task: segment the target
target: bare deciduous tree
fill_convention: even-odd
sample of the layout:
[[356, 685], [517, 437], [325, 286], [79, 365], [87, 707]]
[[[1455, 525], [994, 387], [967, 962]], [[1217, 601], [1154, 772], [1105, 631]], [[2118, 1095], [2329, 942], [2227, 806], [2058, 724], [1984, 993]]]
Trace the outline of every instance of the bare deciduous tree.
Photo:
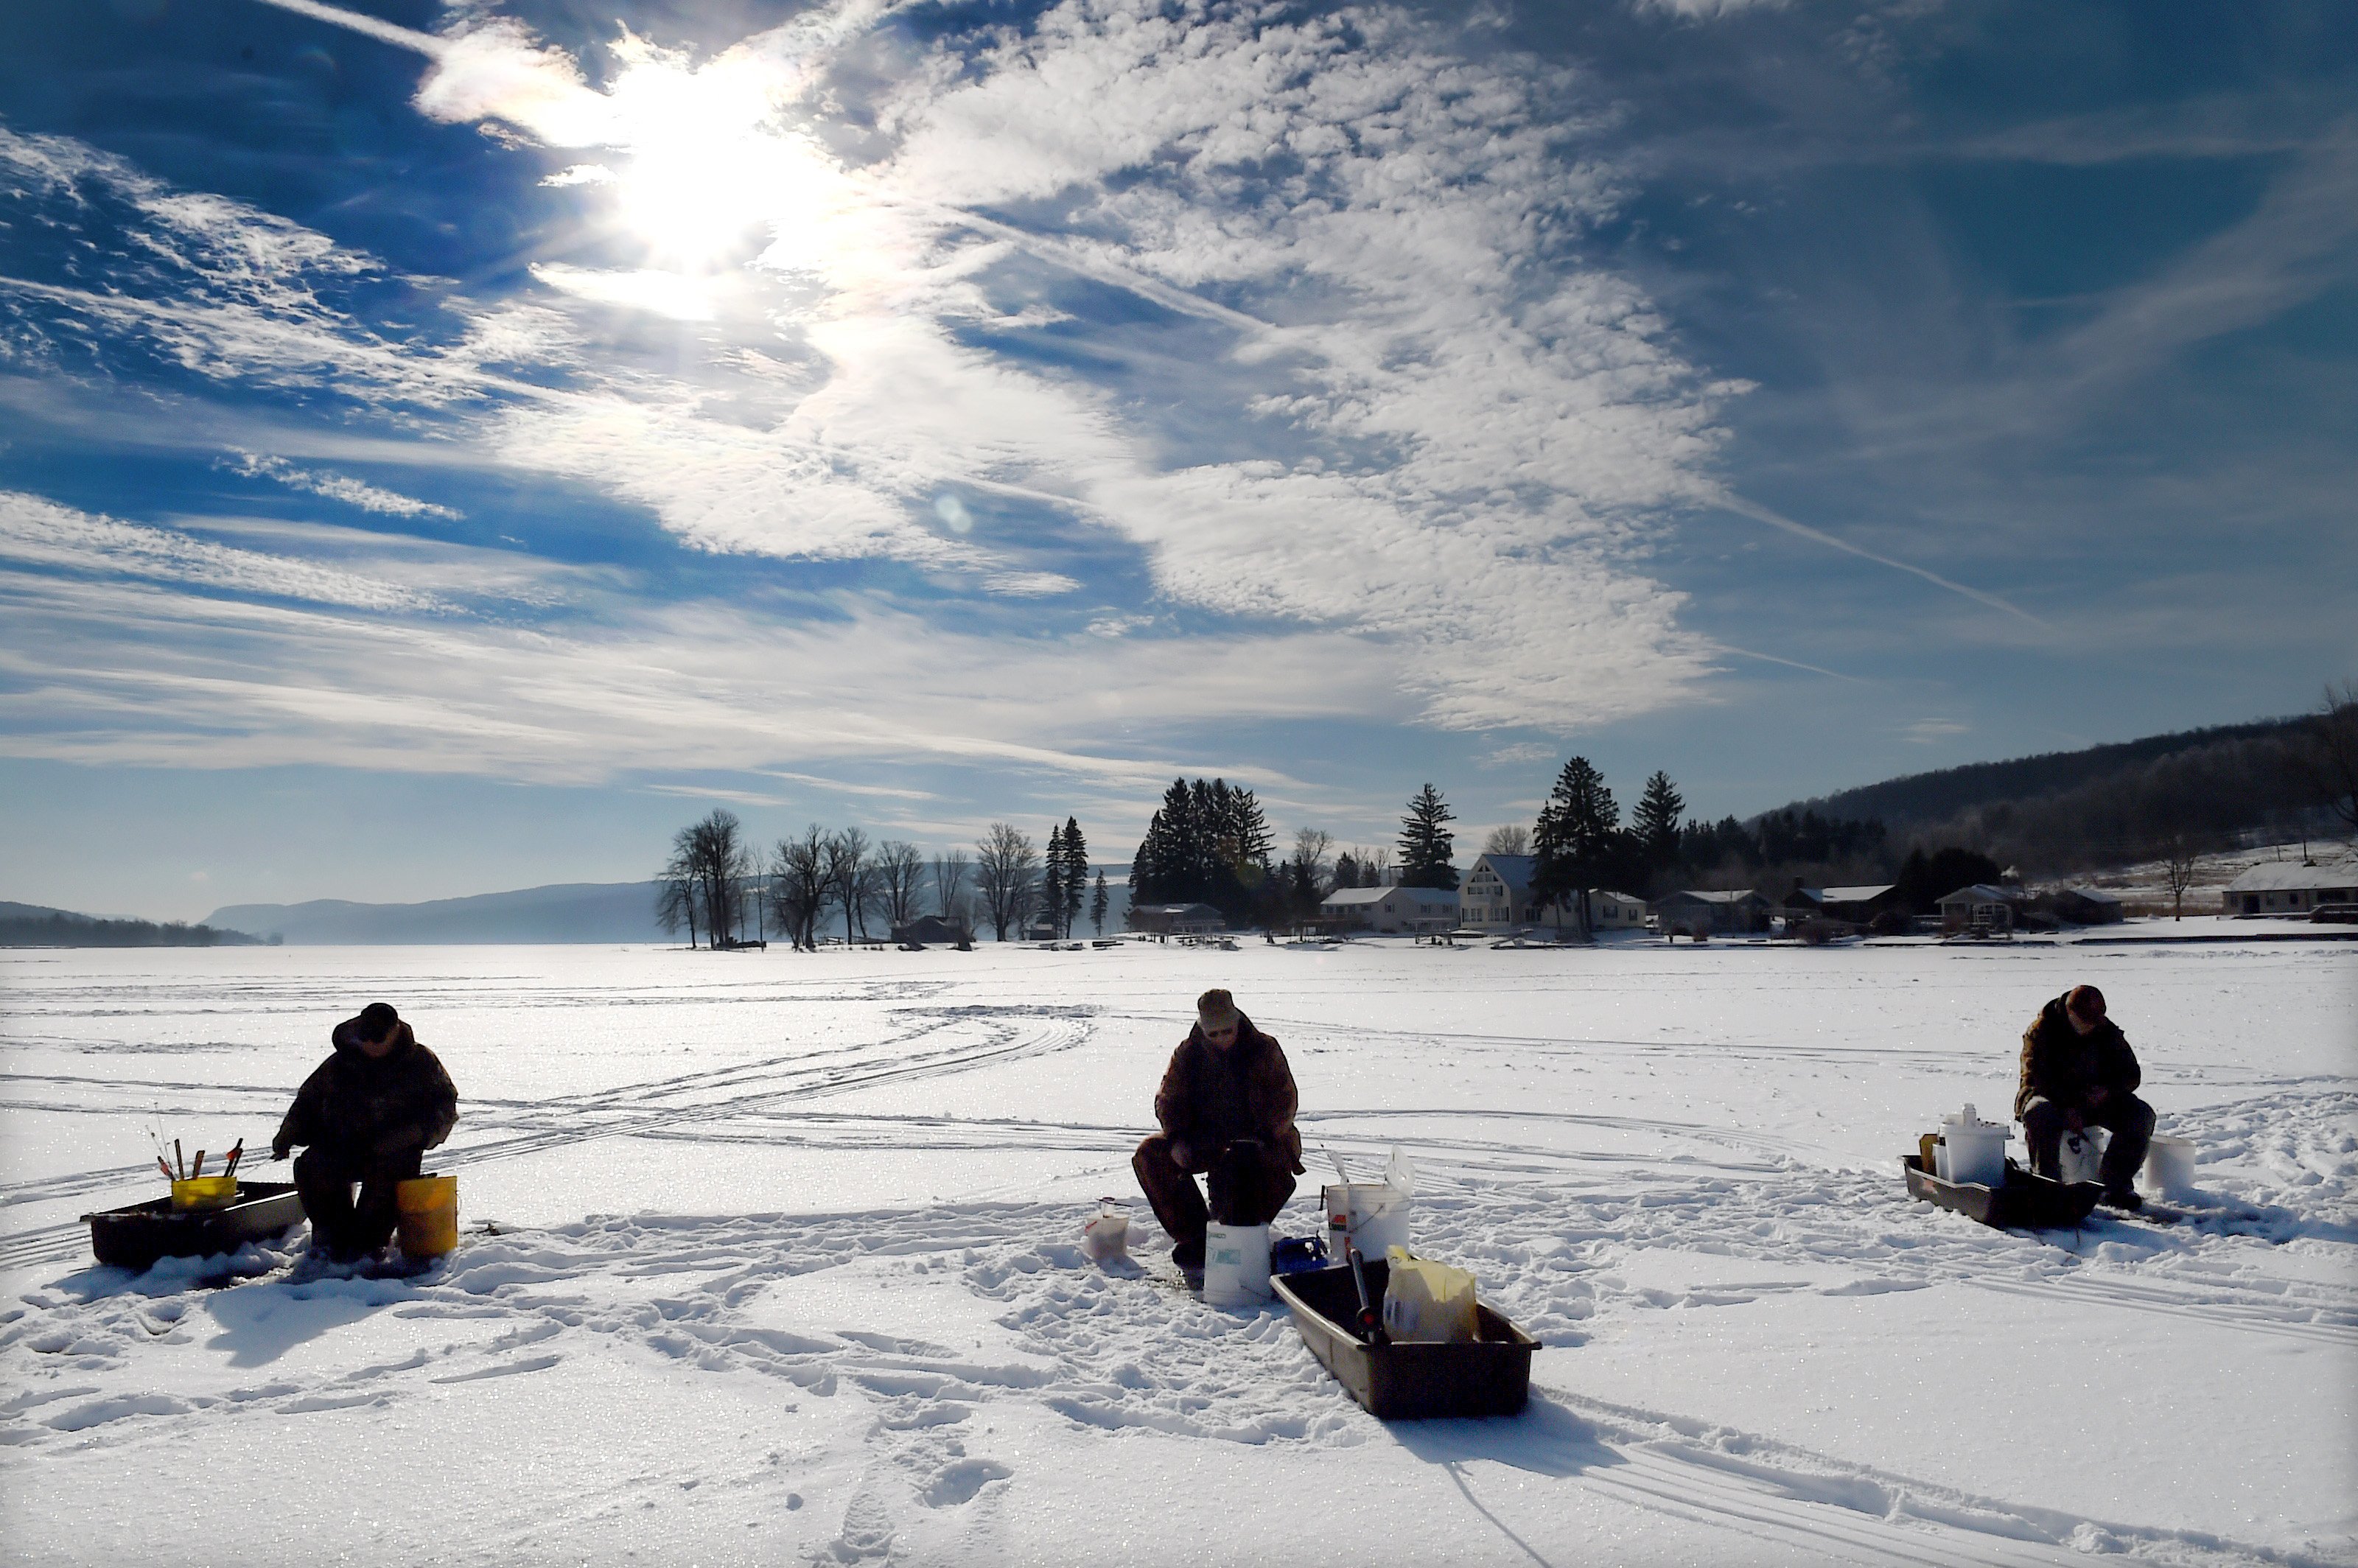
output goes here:
[[978, 845], [975, 865], [975, 884], [992, 925], [996, 940], [1005, 942], [1010, 926], [1018, 926], [1030, 913], [1036, 892], [1038, 854], [1030, 838], [1010, 824], [996, 821]]
[[914, 918], [925, 869], [924, 857], [915, 845], [901, 840], [886, 840], [879, 845], [873, 863], [878, 889], [889, 928], [899, 928]]
[[[752, 870], [752, 856], [742, 839], [741, 820], [726, 809], [719, 808], [675, 836], [673, 855], [663, 876], [667, 883], [676, 879], [687, 889], [682, 897], [705, 915], [708, 937], [714, 946], [727, 946], [732, 939], [747, 880]], [[665, 917], [675, 898], [667, 892], [658, 900], [658, 917]], [[679, 914], [692, 919], [692, 912], [683, 903]]]
[[870, 859], [870, 844], [865, 832], [849, 826], [828, 838], [827, 881], [830, 895], [844, 912], [846, 943], [853, 941], [855, 920], [861, 937], [866, 935], [865, 921], [874, 887], [873, 871]]
[[655, 916], [667, 934], [676, 934], [683, 923], [687, 924], [691, 949], [698, 945], [698, 881], [686, 850], [676, 846], [675, 851], [659, 876]]
[[817, 925], [827, 901], [828, 835], [814, 823], [801, 838], [781, 839], [775, 847], [771, 863], [769, 884], [770, 907], [795, 948], [806, 950], [815, 947]]
[[2337, 684], [2329, 684], [2312, 726], [2306, 769], [2335, 815], [2352, 832], [2358, 832], [2358, 680], [2345, 680]]
[[945, 922], [961, 923], [958, 918], [966, 907], [964, 891], [969, 867], [968, 858], [962, 850], [950, 850], [936, 856], [932, 862], [932, 875], [938, 914]]
[[2164, 860], [2166, 882], [2174, 899], [2174, 919], [2182, 919], [2184, 895], [2192, 883], [2200, 852], [2193, 840], [2186, 833], [2173, 834], [2168, 841]]
[[1493, 827], [1484, 840], [1481, 852], [1487, 854], [1522, 856], [1531, 854], [1531, 838], [1529, 830], [1522, 826], [1510, 824]]

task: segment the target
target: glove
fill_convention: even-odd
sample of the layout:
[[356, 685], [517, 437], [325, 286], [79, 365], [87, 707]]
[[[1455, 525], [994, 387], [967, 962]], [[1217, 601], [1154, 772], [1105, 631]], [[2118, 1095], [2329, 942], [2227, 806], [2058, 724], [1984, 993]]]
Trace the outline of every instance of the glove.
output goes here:
[[269, 1152], [269, 1157], [273, 1162], [283, 1161], [288, 1158], [292, 1146], [284, 1141], [273, 1143]]

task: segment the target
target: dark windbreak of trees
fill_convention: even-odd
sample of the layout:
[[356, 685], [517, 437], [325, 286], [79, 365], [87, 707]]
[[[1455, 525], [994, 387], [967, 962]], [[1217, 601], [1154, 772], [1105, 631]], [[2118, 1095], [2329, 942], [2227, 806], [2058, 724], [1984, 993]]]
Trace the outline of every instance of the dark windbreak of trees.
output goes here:
[[157, 923], [135, 919], [105, 919], [37, 905], [0, 904], [0, 946], [120, 947], [241, 946], [263, 944], [264, 938], [243, 932], [178, 922]]
[[1265, 924], [1278, 903], [1278, 891], [1272, 885], [1274, 839], [1254, 792], [1216, 779], [1189, 781], [1175, 779], [1151, 819], [1132, 862], [1130, 889], [1133, 905], [1200, 902], [1216, 907], [1231, 925]]
[[[1045, 868], [1031, 839], [1010, 824], [994, 822], [971, 858], [963, 850], [946, 850], [928, 859], [917, 846], [897, 838], [874, 841], [856, 826], [831, 830], [814, 823], [798, 836], [779, 839], [765, 854], [752, 845], [735, 814], [720, 808], [676, 834], [670, 857], [658, 881], [657, 915], [667, 931], [687, 930], [690, 943], [724, 948], [773, 936], [806, 950], [838, 933], [844, 941], [872, 941], [930, 914], [957, 932], [970, 932], [983, 917], [1002, 941], [1037, 911], [1052, 914], [1065, 934], [1090, 898], [1087, 844], [1076, 817], [1051, 830], [1051, 861]], [[1102, 930], [1107, 893], [1098, 876], [1094, 913]]]

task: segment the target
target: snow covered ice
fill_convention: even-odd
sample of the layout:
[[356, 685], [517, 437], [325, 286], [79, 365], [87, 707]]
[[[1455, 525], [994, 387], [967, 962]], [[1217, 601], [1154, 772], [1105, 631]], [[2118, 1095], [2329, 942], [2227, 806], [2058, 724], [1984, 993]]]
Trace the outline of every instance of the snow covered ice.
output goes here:
[[[650, 948], [289, 948], [7, 953], [0, 1237], [0, 1550], [11, 1563], [2063, 1563], [2103, 1552], [2168, 1563], [2358, 1563], [2358, 954], [2346, 945], [1453, 950], [1368, 942], [1333, 948], [716, 955]], [[1136, 1196], [1127, 1161], [1197, 991], [1226, 984], [1293, 1060], [1312, 1170], [1277, 1229], [1311, 1233], [1326, 1147], [1366, 1173], [1398, 1147], [1416, 1162], [1418, 1246], [1476, 1272], [1484, 1297], [1541, 1339], [1530, 1409], [1514, 1420], [1380, 1424], [1318, 1369], [1281, 1309], [1214, 1311], [1156, 1274], [1165, 1244], [1137, 1205], [1131, 1264], [1090, 1262], [1078, 1229], [1104, 1192]], [[377, 998], [398, 1005], [460, 1083], [460, 1128], [430, 1163], [460, 1175], [461, 1249], [415, 1280], [283, 1279], [300, 1241], [134, 1275], [92, 1265], [81, 1214], [156, 1195], [148, 1120], [205, 1147], [262, 1149], [335, 1022]], [[2080, 979], [2101, 984], [2138, 1053], [2164, 1129], [2199, 1141], [2201, 1206], [2175, 1227], [2100, 1216], [2080, 1233], [2002, 1233], [1907, 1198], [1897, 1162], [1943, 1112], [2010, 1106], [2018, 1034], [2039, 1003]]]

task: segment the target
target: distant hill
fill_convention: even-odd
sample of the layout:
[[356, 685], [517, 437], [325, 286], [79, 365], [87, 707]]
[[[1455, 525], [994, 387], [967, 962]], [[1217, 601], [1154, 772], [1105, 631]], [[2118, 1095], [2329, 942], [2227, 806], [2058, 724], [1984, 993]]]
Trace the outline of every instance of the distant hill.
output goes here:
[[659, 941], [666, 937], [654, 917], [656, 892], [652, 881], [612, 884], [559, 884], [516, 891], [403, 904], [321, 900], [295, 904], [240, 904], [216, 910], [208, 922], [281, 935], [287, 945], [534, 944]]
[[141, 947], [147, 946], [201, 946], [257, 944], [263, 939], [240, 929], [222, 929], [217, 920], [195, 926], [178, 922], [165, 923], [92, 916], [50, 907], [0, 900], [0, 946]]
[[2332, 831], [2327, 793], [2304, 768], [2308, 739], [2317, 719], [2304, 717], [2170, 733], [2122, 742], [1909, 775], [1792, 804], [1782, 811], [1816, 813], [1821, 818], [1880, 819], [1896, 845], [1914, 841], [1959, 844], [2024, 867], [2061, 871], [2149, 858], [2180, 834], [2203, 848], [2220, 848], [2250, 837]]

